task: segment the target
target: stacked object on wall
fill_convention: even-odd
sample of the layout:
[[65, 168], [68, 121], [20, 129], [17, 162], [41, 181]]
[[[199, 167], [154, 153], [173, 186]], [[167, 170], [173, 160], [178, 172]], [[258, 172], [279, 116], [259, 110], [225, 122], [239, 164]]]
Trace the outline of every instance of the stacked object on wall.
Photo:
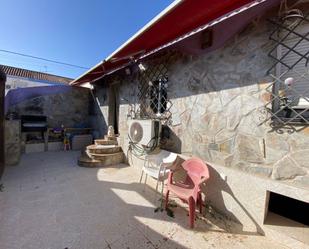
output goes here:
[[84, 167], [101, 167], [123, 163], [124, 159], [124, 154], [121, 147], [119, 146], [117, 142], [116, 137], [106, 135], [103, 139], [99, 139], [95, 140], [95, 144], [94, 144], [87, 146], [85, 151], [78, 160], [78, 165]]

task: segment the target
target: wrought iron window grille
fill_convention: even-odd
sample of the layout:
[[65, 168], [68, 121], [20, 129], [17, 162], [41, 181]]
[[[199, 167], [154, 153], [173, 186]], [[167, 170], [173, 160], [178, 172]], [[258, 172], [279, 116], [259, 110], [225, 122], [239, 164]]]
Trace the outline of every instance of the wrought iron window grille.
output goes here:
[[140, 69], [138, 84], [138, 97], [139, 107], [137, 111], [137, 116], [143, 119], [151, 119], [160, 120], [162, 124], [167, 125], [172, 124], [172, 115], [170, 111], [172, 104], [169, 98], [168, 87], [168, 83], [169, 79], [168, 76], [169, 66], [174, 54], [170, 52], [163, 55], [162, 54], [156, 57], [142, 62], [139, 67]]
[[162, 77], [164, 78], [159, 78], [159, 79], [152, 82], [149, 82], [150, 85], [149, 90], [149, 94], [150, 106], [153, 112], [157, 114], [157, 116], [159, 116], [164, 113], [167, 109], [167, 86], [168, 78], [166, 77]]
[[262, 123], [269, 121], [273, 127], [279, 127], [299, 125], [309, 125], [309, 22], [308, 15], [303, 15], [299, 10], [296, 12], [291, 12], [279, 19], [270, 19], [269, 21], [275, 28], [270, 35], [269, 39], [275, 43], [268, 55], [274, 61], [267, 73], [273, 81], [264, 89], [270, 96], [269, 100], [264, 106], [264, 111], [267, 112]]

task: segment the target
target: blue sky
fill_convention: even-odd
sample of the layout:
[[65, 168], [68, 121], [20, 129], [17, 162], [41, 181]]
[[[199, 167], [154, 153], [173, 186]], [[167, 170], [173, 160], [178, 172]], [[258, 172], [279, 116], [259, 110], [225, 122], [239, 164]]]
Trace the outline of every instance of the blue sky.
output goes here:
[[[106, 57], [173, 1], [168, 0], [61, 0], [1, 0], [1, 11], [0, 20], [1, 26], [0, 45], [0, 49], [13, 51], [87, 67], [91, 67]], [[0, 52], [0, 64], [5, 64], [75, 78], [87, 70], [63, 66], [41, 61], [8, 54]]]

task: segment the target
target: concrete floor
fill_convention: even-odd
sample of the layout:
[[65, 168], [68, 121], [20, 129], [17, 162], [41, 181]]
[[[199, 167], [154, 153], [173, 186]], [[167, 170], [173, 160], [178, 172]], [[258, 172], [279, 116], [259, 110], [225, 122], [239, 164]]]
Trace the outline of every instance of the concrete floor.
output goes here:
[[2, 181], [4, 188], [0, 195], [0, 249], [88, 249], [119, 248], [131, 249], [146, 248], [176, 248], [180, 249], [189, 248], [215, 248], [242, 249], [259, 248], [282, 249], [287, 248], [257, 234], [240, 234], [228, 232], [221, 224], [226, 224], [222, 219], [204, 220], [198, 219], [194, 230], [188, 229], [188, 219], [186, 210], [178, 206], [173, 209], [176, 218], [171, 218], [164, 212], [154, 212], [155, 207], [160, 204], [155, 201], [153, 189], [149, 186], [143, 192], [143, 185], [138, 183], [140, 173], [133, 168], [126, 165], [120, 165], [101, 169], [79, 168], [76, 163], [80, 152], [48, 152], [23, 155], [20, 165], [7, 168]]

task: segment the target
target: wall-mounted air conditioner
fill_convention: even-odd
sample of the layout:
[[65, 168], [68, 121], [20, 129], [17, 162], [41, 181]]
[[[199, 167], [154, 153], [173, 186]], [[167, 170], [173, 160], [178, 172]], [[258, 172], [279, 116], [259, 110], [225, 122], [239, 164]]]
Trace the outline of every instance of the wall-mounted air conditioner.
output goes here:
[[161, 124], [159, 121], [153, 120], [130, 120], [129, 123], [129, 129], [128, 133], [131, 141], [138, 144], [151, 147], [153, 146], [155, 142], [159, 143], [160, 136], [161, 130]]

